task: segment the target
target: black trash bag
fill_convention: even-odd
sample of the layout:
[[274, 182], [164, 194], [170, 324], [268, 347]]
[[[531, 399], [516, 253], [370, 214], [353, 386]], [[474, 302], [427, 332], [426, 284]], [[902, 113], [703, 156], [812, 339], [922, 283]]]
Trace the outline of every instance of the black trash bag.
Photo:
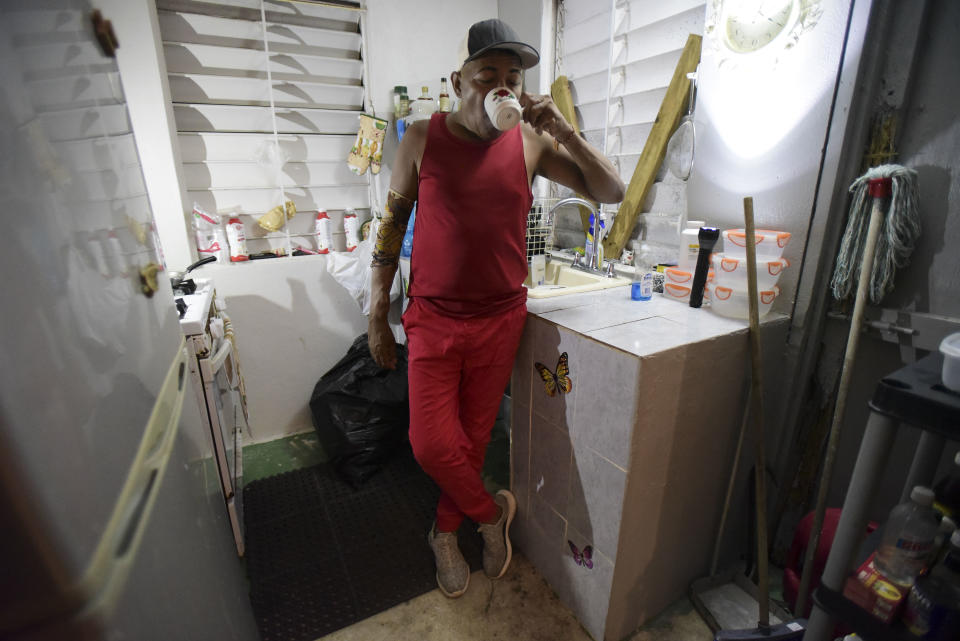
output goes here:
[[369, 351], [367, 333], [355, 339], [347, 354], [318, 381], [312, 394], [310, 405], [314, 425], [321, 445], [342, 477], [354, 487], [361, 485], [379, 470], [382, 466], [408, 439], [409, 414], [407, 376], [407, 355], [405, 346], [397, 344], [397, 365], [395, 370], [386, 370], [377, 365]]

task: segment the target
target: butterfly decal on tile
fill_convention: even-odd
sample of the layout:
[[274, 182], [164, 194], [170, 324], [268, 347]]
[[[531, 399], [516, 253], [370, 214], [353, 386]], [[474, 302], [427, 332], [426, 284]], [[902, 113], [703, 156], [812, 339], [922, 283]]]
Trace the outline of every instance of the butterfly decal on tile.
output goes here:
[[571, 550], [574, 560], [579, 565], [591, 569], [593, 568], [592, 553], [592, 545], [586, 545], [582, 551], [582, 553], [572, 541], [568, 540], [568, 544]]
[[558, 388], [563, 393], [569, 394], [572, 390], [573, 385], [570, 376], [570, 372], [567, 351], [560, 355], [555, 371], [551, 371], [548, 367], [539, 362], [535, 362], [535, 366], [544, 384], [547, 394], [551, 397], [556, 396]]

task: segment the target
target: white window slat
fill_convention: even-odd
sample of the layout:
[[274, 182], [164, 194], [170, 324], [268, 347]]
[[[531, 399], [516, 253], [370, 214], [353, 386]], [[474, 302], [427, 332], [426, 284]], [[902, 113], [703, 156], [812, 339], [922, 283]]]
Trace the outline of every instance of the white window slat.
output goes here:
[[[201, 163], [184, 163], [183, 167], [187, 190], [216, 189], [273, 188], [277, 186], [278, 177], [272, 168], [253, 162], [205, 162]], [[308, 187], [331, 187], [339, 185], [366, 185], [367, 181], [366, 176], [358, 176], [351, 172], [344, 159], [334, 162], [310, 163], [285, 163], [282, 168], [280, 178], [285, 189], [299, 186]]]
[[[174, 103], [186, 103], [232, 105], [249, 105], [270, 106], [269, 85], [263, 79], [216, 76], [169, 74], [170, 95]], [[302, 82], [274, 82], [273, 87], [274, 104], [278, 107], [306, 107], [336, 110], [361, 110], [363, 103], [363, 88]]]
[[609, 3], [605, 3], [606, 9], [594, 15], [582, 22], [576, 23], [566, 22], [563, 37], [565, 56], [594, 46], [601, 43], [607, 43], [609, 39], [610, 21]]
[[627, 3], [629, 18], [629, 30], [637, 29], [652, 23], [658, 22], [693, 9], [706, 7], [704, 0], [631, 0]]
[[627, 43], [626, 49], [627, 53], [626, 64], [653, 57], [675, 50], [684, 45], [690, 33], [702, 35], [705, 17], [704, 9], [702, 6], [628, 32], [624, 37]]
[[[241, 20], [196, 14], [161, 11], [157, 13], [164, 41], [174, 43], [212, 45], [263, 50], [263, 31], [259, 21]], [[355, 31], [348, 32], [295, 25], [288, 25], [267, 23], [267, 41], [271, 52], [302, 53], [350, 59], [360, 59], [361, 35]]]
[[[340, 9], [307, 2], [288, 2], [267, 0], [265, 7], [266, 21], [284, 24], [296, 24], [342, 31], [356, 31], [359, 23], [359, 13], [346, 9]], [[203, 14], [213, 16], [247, 20], [259, 22], [261, 17], [259, 0], [232, 0], [228, 3], [215, 0], [158, 0], [157, 9]]]
[[[244, 214], [259, 215], [282, 203], [279, 189], [252, 189], [218, 190], [204, 190], [188, 191], [189, 202], [198, 204], [208, 211], [222, 211], [237, 208]], [[365, 208], [369, 206], [367, 185], [346, 185], [333, 187], [301, 188], [285, 190], [284, 194], [287, 199], [294, 202], [298, 212], [306, 212], [326, 209]]]
[[[593, 46], [570, 54], [565, 54], [563, 59], [565, 75], [572, 79], [597, 73], [602, 73], [606, 74], [609, 67], [609, 43], [604, 41]], [[606, 86], [602, 93], [606, 95]]]
[[[210, 161], [256, 161], [265, 155], [274, 142], [273, 134], [191, 133], [180, 133], [178, 138], [182, 162], [187, 163]], [[279, 137], [280, 147], [288, 162], [308, 162], [341, 161], [346, 159], [355, 139], [355, 135], [308, 135], [290, 136], [284, 135]]]
[[[259, 78], [267, 78], [267, 58], [263, 51], [208, 45], [167, 43], [163, 46], [168, 73], [237, 76]], [[269, 65], [273, 80], [298, 80], [359, 86], [362, 78], [362, 61], [300, 54], [281, 54], [271, 53]]]
[[668, 87], [682, 52], [682, 44], [680, 49], [626, 65], [624, 70], [625, 80], [623, 95]]
[[609, 11], [610, 4], [609, 0], [579, 0], [575, 1], [567, 0], [563, 0], [565, 16], [565, 25], [568, 27], [585, 22], [599, 13]]
[[[228, 105], [174, 104], [174, 114], [179, 132], [244, 132], [271, 133], [273, 129], [270, 109]], [[284, 109], [277, 112], [277, 131], [282, 134], [355, 134], [358, 127], [357, 115], [361, 112], [340, 111], [313, 109]]]

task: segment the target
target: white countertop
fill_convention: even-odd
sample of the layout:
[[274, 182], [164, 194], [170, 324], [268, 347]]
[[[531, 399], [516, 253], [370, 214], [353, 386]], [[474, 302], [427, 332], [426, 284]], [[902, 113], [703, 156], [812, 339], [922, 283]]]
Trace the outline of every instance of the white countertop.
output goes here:
[[[620, 287], [605, 290], [540, 299], [527, 299], [528, 312], [555, 324], [637, 356], [645, 356], [683, 345], [736, 333], [747, 333], [749, 322], [719, 316], [711, 311], [708, 305], [698, 309], [691, 308], [685, 303], [665, 298], [660, 294], [654, 293], [650, 301], [635, 301], [630, 298], [630, 287]], [[788, 318], [782, 314], [770, 313], [760, 321], [762, 325]]]

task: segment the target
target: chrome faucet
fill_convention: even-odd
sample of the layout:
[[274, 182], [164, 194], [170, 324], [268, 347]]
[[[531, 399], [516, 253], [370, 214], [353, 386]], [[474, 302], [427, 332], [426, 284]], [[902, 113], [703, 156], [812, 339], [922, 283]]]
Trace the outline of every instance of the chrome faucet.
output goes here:
[[596, 249], [601, 246], [604, 231], [600, 225], [600, 213], [593, 203], [579, 197], [568, 197], [559, 201], [549, 210], [551, 216], [555, 210], [564, 205], [575, 204], [587, 207], [594, 216], [594, 238], [593, 245], [585, 256], [583, 262], [579, 262], [579, 256], [575, 257], [572, 267], [576, 269], [608, 275], [605, 270], [601, 253]]

